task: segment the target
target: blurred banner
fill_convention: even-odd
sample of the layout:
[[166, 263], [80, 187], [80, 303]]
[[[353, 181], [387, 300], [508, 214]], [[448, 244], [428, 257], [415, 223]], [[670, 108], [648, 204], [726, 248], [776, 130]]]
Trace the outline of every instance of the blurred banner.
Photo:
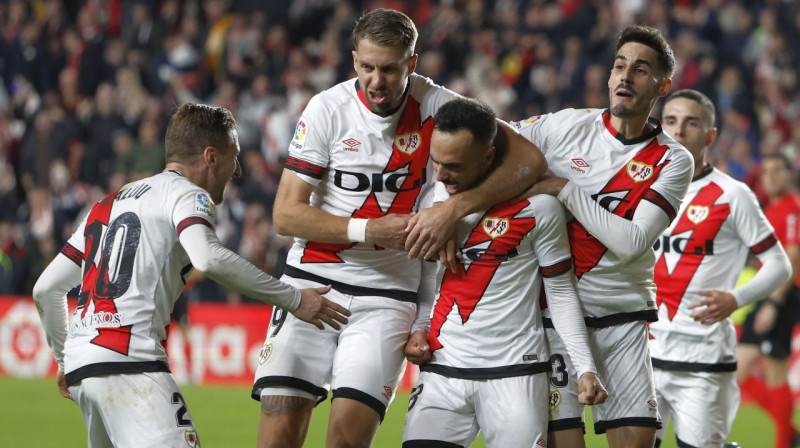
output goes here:
[[[167, 345], [167, 349], [173, 374], [179, 383], [248, 385], [252, 383], [271, 314], [271, 307], [261, 305], [245, 304], [234, 306], [221, 303], [199, 303], [190, 305], [189, 310], [188, 346], [184, 344], [185, 339], [174, 321], [170, 326]], [[42, 377], [56, 374], [56, 366], [49, 348], [32, 298], [28, 296], [0, 296], [0, 374], [22, 377]], [[410, 365], [401, 383], [401, 390], [410, 391], [417, 373], [415, 366]], [[77, 300], [69, 300], [70, 314], [74, 309]]]

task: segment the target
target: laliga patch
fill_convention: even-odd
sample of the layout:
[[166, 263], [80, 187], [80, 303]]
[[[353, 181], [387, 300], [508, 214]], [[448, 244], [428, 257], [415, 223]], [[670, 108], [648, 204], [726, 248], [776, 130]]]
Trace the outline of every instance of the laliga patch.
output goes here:
[[418, 132], [412, 132], [414, 133], [404, 134], [395, 137], [394, 143], [398, 150], [406, 154], [410, 155], [414, 153], [421, 145], [421, 138]]
[[265, 343], [262, 348], [259, 358], [259, 364], [262, 365], [269, 359], [273, 351], [273, 344], [271, 343]]
[[196, 197], [196, 202], [195, 211], [205, 214], [212, 217], [215, 209], [214, 204], [210, 197], [205, 193], [198, 193]]
[[188, 446], [192, 448], [196, 448], [200, 446], [199, 441], [196, 430], [188, 430], [186, 431], [185, 432], [185, 442], [186, 440]]
[[627, 165], [626, 169], [629, 176], [636, 182], [642, 182], [647, 180], [651, 178], [654, 171], [653, 166], [640, 162], [633, 160], [631, 160]]
[[708, 206], [690, 205], [686, 211], [686, 215], [688, 219], [696, 225], [700, 223], [706, 219], [709, 215], [710, 211]]
[[298, 150], [302, 149], [304, 145], [305, 141], [305, 137], [307, 133], [307, 125], [301, 119], [297, 124], [293, 138], [291, 142], [291, 146]]
[[482, 225], [483, 231], [490, 237], [493, 239], [503, 235], [508, 231], [509, 226], [509, 222], [507, 218], [487, 217], [483, 219]]
[[562, 396], [560, 391], [556, 389], [557, 390], [551, 390], [549, 394], [549, 408], [551, 412], [558, 408], [562, 400]]

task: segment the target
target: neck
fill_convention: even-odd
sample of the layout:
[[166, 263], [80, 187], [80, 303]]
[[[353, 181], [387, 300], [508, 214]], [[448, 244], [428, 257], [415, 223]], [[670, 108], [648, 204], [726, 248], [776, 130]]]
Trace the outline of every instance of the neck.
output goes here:
[[706, 169], [705, 152], [705, 148], [697, 157], [695, 161], [695, 165], [694, 170], [693, 177], [696, 177], [703, 173]]
[[642, 136], [648, 128], [648, 115], [626, 118], [617, 117], [612, 113], [610, 116], [610, 122], [614, 129], [626, 139], [633, 139]]
[[205, 188], [205, 177], [202, 171], [189, 165], [179, 162], [169, 162], [165, 164], [164, 172], [170, 171], [174, 171], [181, 174], [183, 176], [188, 180], [201, 188]]

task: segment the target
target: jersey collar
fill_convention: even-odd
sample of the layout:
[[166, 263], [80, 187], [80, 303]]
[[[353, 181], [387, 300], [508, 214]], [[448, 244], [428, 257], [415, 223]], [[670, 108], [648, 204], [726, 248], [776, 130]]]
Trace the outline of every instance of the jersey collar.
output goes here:
[[692, 178], [692, 182], [699, 180], [705, 177], [710, 174], [713, 170], [713, 167], [709, 164], [706, 163], [703, 168], [703, 171], [698, 175]]
[[394, 114], [400, 110], [403, 106], [406, 98], [410, 89], [411, 78], [409, 75], [406, 88], [403, 94], [403, 99], [400, 104], [400, 105], [384, 114], [379, 114], [372, 111], [368, 103], [365, 95], [359, 84], [358, 79], [355, 80], [354, 85], [359, 99], [364, 106], [372, 113], [379, 116], [384, 117], [388, 117]]
[[661, 124], [660, 121], [653, 117], [648, 117], [648, 122], [652, 125], [653, 129], [636, 138], [628, 139], [619, 133], [610, 123], [610, 109], [605, 109], [602, 115], [603, 123], [610, 134], [624, 145], [632, 145], [653, 139], [662, 132]]

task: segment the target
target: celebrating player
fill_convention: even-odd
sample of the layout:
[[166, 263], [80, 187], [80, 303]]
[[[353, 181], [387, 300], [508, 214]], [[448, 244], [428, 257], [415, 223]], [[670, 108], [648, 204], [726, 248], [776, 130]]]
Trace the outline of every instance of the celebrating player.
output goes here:
[[[675, 220], [655, 245], [657, 258], [655, 274], [659, 320], [650, 325], [650, 344], [659, 408], [664, 424], [672, 417], [678, 445], [684, 447], [721, 447], [729, 435], [739, 404], [739, 391], [736, 382], [736, 335], [730, 314], [739, 307], [768, 295], [789, 279], [790, 269], [788, 258], [776, 238], [754, 195], [748, 187], [707, 164], [705, 158], [707, 148], [713, 144], [717, 131], [714, 126], [715, 108], [706, 96], [694, 90], [680, 90], [669, 97], [662, 113], [664, 131], [689, 150], [695, 158], [694, 175], [687, 196]], [[738, 276], [747, 260], [748, 251], [754, 253], [763, 264], [756, 276], [744, 286], [734, 289]], [[664, 432], [663, 427], [657, 437], [659, 446]]]
[[[609, 399], [592, 411], [596, 433], [606, 433], [610, 447], [653, 447], [656, 429], [661, 427], [647, 342], [647, 322], [657, 320], [652, 272], [655, 261], [653, 244], [674, 218], [691, 180], [693, 163], [689, 152], [664, 133], [659, 122], [648, 116], [657, 99], [669, 93], [674, 65], [673, 52], [659, 31], [648, 27], [628, 26], [621, 32], [609, 81], [610, 109], [566, 110], [517, 122], [520, 132], [542, 150], [555, 176], [538, 182], [531, 191], [556, 196], [575, 217], [567, 224], [577, 280], [577, 292], [583, 306], [598, 372], [608, 390]], [[583, 447], [583, 406], [579, 405], [577, 387], [565, 373], [574, 369], [558, 335], [550, 329], [548, 335], [554, 372], [551, 384], [564, 400], [551, 408], [551, 445], [561, 447]]]
[[[758, 303], [755, 309], [745, 320], [737, 352], [738, 361], [737, 378], [743, 388], [747, 388], [773, 419], [776, 431], [775, 448], [791, 448], [795, 430], [792, 425], [793, 400], [791, 390], [787, 382], [792, 330], [796, 322], [796, 311], [800, 297], [800, 212], [800, 197], [792, 188], [793, 179], [790, 161], [781, 154], [771, 154], [762, 156], [761, 167], [761, 182], [769, 200], [763, 212], [774, 228], [776, 237], [783, 245], [789, 257], [792, 275], [785, 283]], [[755, 364], [764, 355], [764, 380], [752, 376], [748, 378]]]
[[[334, 390], [327, 436], [327, 446], [369, 446], [391, 400], [404, 365], [403, 349], [415, 318], [417, 292], [420, 284], [421, 262], [412, 259], [402, 250], [407, 222], [432, 187], [432, 169], [428, 158], [435, 111], [455, 94], [414, 73], [417, 57], [414, 53], [417, 31], [410, 19], [398, 11], [379, 9], [364, 14], [353, 29], [353, 63], [357, 76], [313, 97], [301, 117], [289, 148], [289, 157], [277, 194], [274, 217], [277, 232], [297, 237], [288, 257], [284, 280], [296, 286], [334, 285], [329, 297], [353, 311], [349, 324], [340, 331], [326, 331], [322, 336], [309, 326], [286, 314], [276, 314], [270, 325], [254, 383], [253, 397], [262, 403], [259, 431], [259, 447], [300, 447], [304, 441], [314, 405]], [[503, 163], [479, 186], [453, 200], [460, 214], [488, 207], [491, 203], [520, 193], [547, 168], [540, 151], [505, 124], [499, 124], [498, 147]]]
[[[322, 287], [300, 291], [276, 280], [221, 245], [214, 232], [215, 204], [221, 203], [225, 187], [232, 178], [241, 176], [236, 121], [227, 109], [186, 103], [171, 117], [166, 136], [166, 171], [128, 185], [97, 203], [34, 286], [33, 295], [58, 366], [57, 387], [62, 396], [77, 401], [88, 429], [88, 446], [199, 446], [195, 428], [177, 384], [170, 373], [164, 346], [173, 306], [192, 267], [230, 288], [275, 305], [322, 329], [324, 322], [337, 329], [347, 321], [348, 310], [320, 296], [330, 288]], [[66, 292], [81, 283], [80, 297], [70, 326], [67, 322]]]
[[[402, 447], [469, 446], [481, 430], [489, 447], [532, 447], [547, 441], [549, 360], [539, 306], [539, 295], [543, 283], [556, 326], [562, 335], [578, 369], [581, 403], [593, 405], [605, 401], [606, 393], [597, 379], [579, 303], [573, 287], [572, 263], [562, 206], [552, 196], [540, 195], [528, 199], [501, 202], [487, 210], [469, 215], [457, 227], [459, 249], [464, 256], [455, 273], [440, 264], [435, 282], [438, 294], [433, 310], [433, 318], [422, 308], [420, 317], [430, 324], [430, 339], [423, 329], [412, 334], [405, 351], [411, 361], [422, 362], [432, 355], [432, 361], [419, 367], [422, 372], [412, 394]], [[431, 141], [431, 155], [437, 178], [437, 198], [442, 200], [473, 188], [491, 170], [495, 153], [493, 144], [497, 127], [494, 113], [488, 105], [459, 97], [443, 105], [435, 115], [435, 125]], [[420, 302], [432, 300], [433, 287], [429, 287]]]

